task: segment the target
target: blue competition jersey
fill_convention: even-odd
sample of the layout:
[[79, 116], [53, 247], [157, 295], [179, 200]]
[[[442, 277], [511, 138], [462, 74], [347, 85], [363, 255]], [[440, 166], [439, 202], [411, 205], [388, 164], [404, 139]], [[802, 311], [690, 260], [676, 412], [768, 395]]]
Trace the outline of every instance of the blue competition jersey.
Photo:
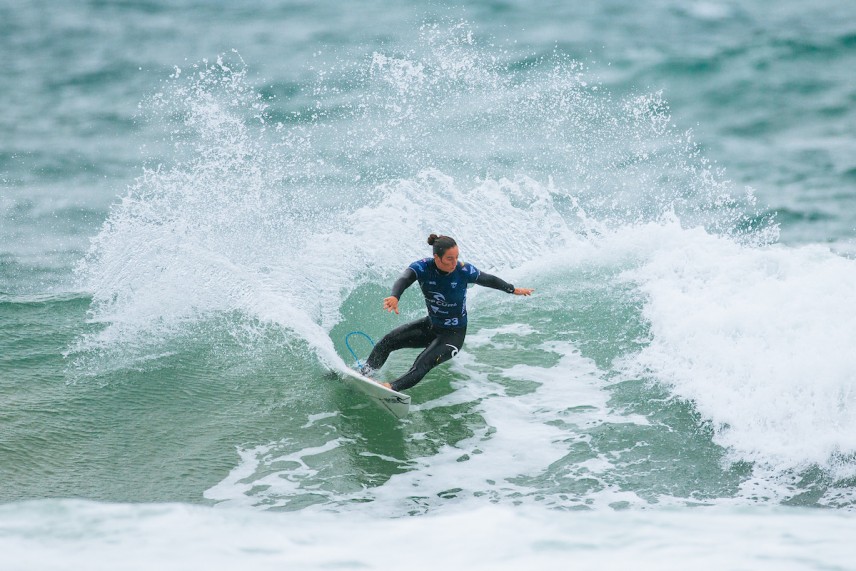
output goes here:
[[459, 262], [454, 271], [448, 274], [441, 272], [437, 267], [433, 258], [426, 258], [412, 263], [409, 267], [415, 274], [424, 295], [429, 316], [434, 326], [446, 329], [460, 329], [466, 327], [467, 323], [466, 298], [467, 285], [475, 282], [480, 273], [478, 269], [469, 263]]

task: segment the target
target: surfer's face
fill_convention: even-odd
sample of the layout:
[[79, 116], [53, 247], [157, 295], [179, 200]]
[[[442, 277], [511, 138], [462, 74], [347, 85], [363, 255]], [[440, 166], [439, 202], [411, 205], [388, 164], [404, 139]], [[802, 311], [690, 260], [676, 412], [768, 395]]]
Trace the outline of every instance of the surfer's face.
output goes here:
[[453, 246], [444, 253], [442, 257], [435, 254], [433, 258], [438, 269], [444, 272], [452, 272], [456, 267], [458, 259], [459, 251], [457, 246]]

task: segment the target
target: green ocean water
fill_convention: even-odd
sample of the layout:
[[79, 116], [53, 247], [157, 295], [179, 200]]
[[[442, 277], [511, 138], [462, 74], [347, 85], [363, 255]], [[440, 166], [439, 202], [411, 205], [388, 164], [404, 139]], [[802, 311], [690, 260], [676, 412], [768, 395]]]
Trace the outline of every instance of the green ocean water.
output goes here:
[[[847, 3], [605, 2], [583, 6], [546, 2], [304, 4], [156, 2], [0, 3], [0, 102], [0, 534], [16, 568], [60, 568], [71, 544], [98, 552], [141, 535], [164, 549], [135, 563], [142, 569], [191, 552], [228, 567], [277, 526], [317, 535], [247, 564], [258, 569], [301, 553], [311, 568], [338, 563], [379, 565], [368, 550], [339, 536], [355, 526], [378, 532], [407, 516], [429, 516], [412, 525], [424, 539], [479, 521], [488, 539], [492, 520], [550, 535], [579, 532], [574, 514], [591, 514], [594, 552], [611, 563], [608, 524], [629, 533], [621, 555], [637, 562], [646, 540], [628, 531], [643, 519], [654, 533], [696, 546], [672, 562], [714, 561], [689, 530], [726, 543], [733, 518], [768, 522], [770, 552], [797, 537], [780, 568], [846, 568], [847, 554], [839, 533], [851, 526], [856, 470], [854, 239], [856, 9]], [[433, 231], [456, 237], [463, 259], [537, 293], [522, 299], [482, 288], [470, 290], [470, 327], [463, 351], [410, 391], [415, 407], [400, 422], [350, 390], [330, 370], [352, 363], [343, 336], [358, 329], [375, 338], [425, 311], [417, 289], [404, 294], [400, 316], [383, 313], [380, 302], [403, 267], [430, 253], [424, 239]], [[551, 568], [580, 547], [557, 540], [553, 551], [536, 542], [512, 544], [520, 562]], [[323, 533], [338, 537], [354, 557], [335, 561], [310, 550]], [[247, 521], [248, 543], [219, 559], [236, 520]], [[415, 350], [392, 356], [381, 375], [390, 380], [410, 367]], [[171, 549], [171, 535], [206, 521], [213, 531]], [[808, 517], [830, 549], [802, 560], [814, 539], [802, 531]], [[764, 560], [764, 547], [747, 544], [735, 553]], [[31, 559], [30, 542], [47, 542], [44, 559]], [[105, 530], [129, 517], [135, 522], [113, 537]], [[110, 562], [84, 553], [75, 563]]]

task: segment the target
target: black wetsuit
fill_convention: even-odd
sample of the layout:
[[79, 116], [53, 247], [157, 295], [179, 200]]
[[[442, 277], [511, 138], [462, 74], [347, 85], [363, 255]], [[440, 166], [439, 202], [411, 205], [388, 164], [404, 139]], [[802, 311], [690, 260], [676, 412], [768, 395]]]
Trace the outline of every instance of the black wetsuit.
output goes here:
[[426, 258], [411, 264], [393, 285], [391, 295], [399, 299], [405, 290], [418, 280], [423, 293], [428, 311], [427, 317], [398, 327], [383, 337], [373, 349], [362, 372], [369, 374], [383, 365], [392, 351], [404, 348], [426, 348], [415, 361], [409, 371], [391, 384], [394, 390], [399, 391], [410, 388], [419, 382], [433, 367], [454, 357], [463, 345], [467, 327], [466, 293], [467, 286], [473, 283], [510, 293], [514, 293], [514, 286], [495, 276], [481, 272], [471, 264], [459, 262], [455, 269], [448, 273], [440, 271], [432, 258]]

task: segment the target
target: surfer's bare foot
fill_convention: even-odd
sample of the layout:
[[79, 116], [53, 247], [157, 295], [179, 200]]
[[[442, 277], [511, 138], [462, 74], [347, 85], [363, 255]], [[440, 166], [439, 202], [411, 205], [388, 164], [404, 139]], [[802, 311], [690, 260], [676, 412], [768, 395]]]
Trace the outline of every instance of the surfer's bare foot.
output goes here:
[[387, 382], [384, 382], [376, 381], [377, 383], [386, 388], [391, 389], [391, 384]]

